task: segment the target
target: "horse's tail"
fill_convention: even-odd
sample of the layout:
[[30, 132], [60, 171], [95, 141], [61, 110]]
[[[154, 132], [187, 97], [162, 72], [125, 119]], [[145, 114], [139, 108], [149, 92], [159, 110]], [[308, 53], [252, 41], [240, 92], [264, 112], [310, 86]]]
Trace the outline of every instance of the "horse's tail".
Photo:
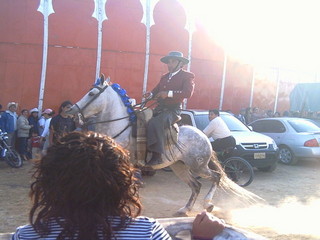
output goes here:
[[225, 192], [231, 192], [231, 193], [236, 195], [237, 196], [242, 200], [244, 200], [248, 202], [260, 202], [265, 200], [263, 199], [257, 195], [249, 191], [248, 191], [231, 180], [229, 179], [215, 153], [216, 152], [213, 152], [210, 158], [211, 164], [210, 163], [212, 169], [217, 175], [219, 179], [218, 184], [218, 186], [222, 188]]

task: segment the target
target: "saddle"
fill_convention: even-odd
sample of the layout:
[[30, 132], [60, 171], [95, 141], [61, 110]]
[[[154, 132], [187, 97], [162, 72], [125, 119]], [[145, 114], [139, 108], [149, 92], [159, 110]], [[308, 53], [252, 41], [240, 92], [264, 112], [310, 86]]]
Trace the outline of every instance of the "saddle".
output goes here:
[[[136, 112], [137, 119], [136, 130], [136, 134], [132, 134], [134, 135], [132, 136], [136, 138], [136, 146], [135, 150], [136, 162], [137, 166], [144, 166], [146, 161], [147, 155], [147, 125], [150, 119], [152, 118], [153, 114], [153, 110], [148, 108], [149, 109], [143, 109], [142, 111]], [[179, 128], [177, 122], [182, 118], [179, 118], [175, 123], [165, 130], [165, 147], [166, 149], [177, 142], [178, 140], [178, 136]]]

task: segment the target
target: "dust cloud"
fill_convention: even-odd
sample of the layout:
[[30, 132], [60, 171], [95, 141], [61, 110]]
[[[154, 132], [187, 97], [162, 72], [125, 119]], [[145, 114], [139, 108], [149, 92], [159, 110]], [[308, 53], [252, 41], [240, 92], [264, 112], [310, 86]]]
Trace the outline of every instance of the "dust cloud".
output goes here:
[[278, 206], [262, 205], [254, 205], [248, 208], [234, 209], [227, 214], [230, 221], [236, 223], [247, 229], [264, 228], [272, 229], [272, 231], [282, 234], [309, 235], [320, 239], [320, 232], [319, 223], [317, 219], [320, 212], [320, 199], [311, 198], [303, 202], [299, 201], [294, 197], [287, 197]]

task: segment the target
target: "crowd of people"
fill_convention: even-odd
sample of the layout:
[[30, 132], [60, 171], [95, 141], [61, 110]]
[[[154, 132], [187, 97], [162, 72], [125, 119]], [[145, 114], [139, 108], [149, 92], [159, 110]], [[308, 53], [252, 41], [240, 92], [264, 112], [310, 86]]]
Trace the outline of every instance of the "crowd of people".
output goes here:
[[320, 112], [302, 111], [303, 112], [295, 111], [290, 111], [286, 110], [281, 113], [277, 111], [275, 112], [272, 110], [264, 110], [257, 107], [249, 107], [240, 109], [238, 114], [233, 113], [229, 110], [226, 111], [228, 112], [236, 117], [242, 122], [245, 124], [248, 124], [258, 119], [264, 118], [281, 117], [299, 117], [313, 119], [320, 119]]
[[30, 110], [23, 108], [18, 115], [17, 110], [18, 112], [18, 103], [14, 102], [8, 102], [6, 111], [2, 110], [2, 106], [0, 103], [0, 127], [1, 131], [6, 132], [8, 137], [7, 141], [10, 146], [17, 149], [23, 160], [35, 159], [45, 155], [48, 147], [53, 144], [57, 137], [58, 136], [76, 129], [76, 124], [77, 122], [73, 116], [69, 116], [66, 112], [73, 104], [69, 101], [64, 101], [59, 108], [59, 114], [55, 116], [55, 111], [49, 108], [45, 109], [40, 115], [38, 108], [33, 108]]

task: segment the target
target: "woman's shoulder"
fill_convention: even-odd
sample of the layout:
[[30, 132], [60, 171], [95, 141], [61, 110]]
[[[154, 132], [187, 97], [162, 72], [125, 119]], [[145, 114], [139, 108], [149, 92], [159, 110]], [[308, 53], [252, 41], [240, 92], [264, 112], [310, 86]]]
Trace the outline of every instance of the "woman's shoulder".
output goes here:
[[12, 239], [38, 239], [39, 237], [39, 236], [34, 229], [30, 224], [26, 224], [28, 225], [18, 226], [14, 234]]
[[[127, 217], [127, 221], [128, 221], [134, 224], [153, 224], [157, 222], [156, 219], [144, 216], [139, 216], [135, 218]], [[117, 216], [116, 217], [112, 217], [112, 220], [116, 222], [121, 220], [121, 218]]]

